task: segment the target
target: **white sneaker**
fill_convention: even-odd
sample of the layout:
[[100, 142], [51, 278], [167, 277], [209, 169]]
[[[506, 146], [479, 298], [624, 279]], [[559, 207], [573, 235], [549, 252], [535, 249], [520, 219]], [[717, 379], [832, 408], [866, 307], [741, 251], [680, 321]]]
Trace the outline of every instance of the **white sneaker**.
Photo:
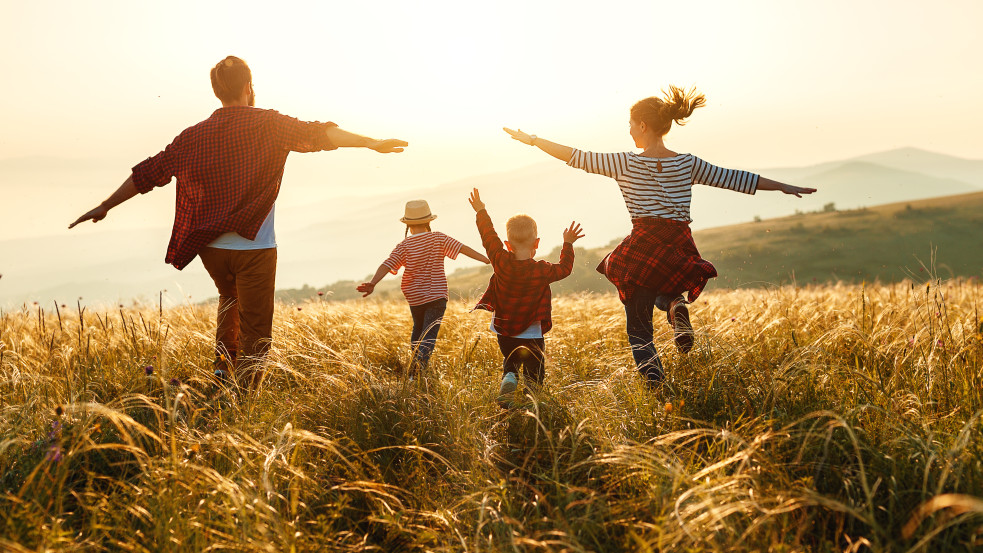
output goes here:
[[516, 373], [512, 372], [506, 373], [501, 382], [499, 392], [498, 403], [504, 408], [508, 407], [512, 400], [517, 387], [518, 381]]

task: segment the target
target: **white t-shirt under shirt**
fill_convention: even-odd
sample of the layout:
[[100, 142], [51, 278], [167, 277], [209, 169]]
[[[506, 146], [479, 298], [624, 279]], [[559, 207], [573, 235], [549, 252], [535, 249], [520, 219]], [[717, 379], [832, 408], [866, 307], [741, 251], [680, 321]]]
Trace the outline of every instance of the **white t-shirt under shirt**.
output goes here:
[[421, 305], [428, 302], [448, 297], [448, 291], [444, 268], [444, 256], [455, 260], [463, 246], [460, 242], [440, 232], [423, 232], [418, 234], [410, 235], [397, 245], [389, 257], [383, 263], [393, 274], [397, 274], [400, 267], [406, 267], [402, 279], [401, 289], [410, 306]]
[[275, 204], [265, 219], [257, 233], [255, 240], [249, 240], [234, 232], [225, 233], [206, 245], [209, 247], [221, 249], [238, 250], [251, 250], [275, 248], [276, 244], [274, 226], [274, 220]]
[[[526, 339], [544, 338], [541, 321], [534, 321], [532, 324], [516, 336], [512, 336], [511, 338]], [[494, 327], [494, 316], [490, 323], [490, 330], [496, 334], [500, 334]]]

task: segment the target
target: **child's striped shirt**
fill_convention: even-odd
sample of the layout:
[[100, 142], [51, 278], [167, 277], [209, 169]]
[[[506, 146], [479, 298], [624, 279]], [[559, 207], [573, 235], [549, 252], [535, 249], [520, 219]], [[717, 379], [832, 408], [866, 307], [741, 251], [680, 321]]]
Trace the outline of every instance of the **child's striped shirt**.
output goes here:
[[693, 184], [703, 184], [750, 194], [756, 193], [759, 175], [745, 171], [726, 169], [712, 165], [691, 154], [679, 154], [673, 157], [659, 158], [641, 156], [631, 152], [613, 153], [594, 153], [574, 149], [568, 165], [592, 173], [604, 175], [616, 179], [620, 188], [631, 218], [652, 217], [681, 221], [687, 223], [691, 222], [690, 211]]
[[444, 267], [444, 257], [456, 258], [463, 245], [458, 241], [440, 232], [425, 232], [409, 236], [397, 246], [383, 263], [392, 274], [396, 274], [401, 266], [406, 268], [402, 278], [401, 289], [410, 306], [420, 305], [437, 299], [448, 298], [448, 290]]

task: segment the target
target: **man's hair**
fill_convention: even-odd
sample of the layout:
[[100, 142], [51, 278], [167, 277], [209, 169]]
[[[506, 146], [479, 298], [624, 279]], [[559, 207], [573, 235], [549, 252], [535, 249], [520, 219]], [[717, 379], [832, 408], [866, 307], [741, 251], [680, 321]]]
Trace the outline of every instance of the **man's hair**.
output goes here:
[[239, 99], [246, 84], [251, 83], [251, 72], [247, 64], [241, 59], [234, 56], [228, 56], [213, 67], [210, 74], [212, 87], [216, 96], [223, 102], [233, 102]]
[[510, 243], [514, 245], [517, 244], [525, 245], [530, 243], [538, 237], [537, 225], [533, 218], [525, 214], [518, 214], [513, 216], [508, 220], [506, 225], [507, 237]]

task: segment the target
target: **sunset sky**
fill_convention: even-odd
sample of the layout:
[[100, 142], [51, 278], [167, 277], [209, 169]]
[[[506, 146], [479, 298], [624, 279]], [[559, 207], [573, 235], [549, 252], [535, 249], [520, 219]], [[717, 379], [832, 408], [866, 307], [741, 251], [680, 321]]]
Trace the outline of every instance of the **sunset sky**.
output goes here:
[[[516, 127], [566, 145], [597, 151], [629, 151], [628, 110], [633, 103], [672, 84], [701, 90], [709, 103], [667, 136], [667, 146], [727, 167], [755, 170], [807, 165], [908, 146], [973, 159], [983, 158], [983, 73], [978, 68], [983, 45], [983, 3], [978, 0], [789, 2], [776, 0], [667, 2], [659, 1], [458, 1], [191, 2], [30, 2], [2, 0], [0, 76], [0, 194], [3, 198], [0, 242], [34, 236], [66, 236], [60, 244], [70, 250], [79, 235], [132, 228], [167, 228], [173, 217], [173, 190], [152, 194], [115, 209], [104, 222], [67, 231], [67, 224], [109, 195], [127, 177], [131, 166], [162, 149], [183, 129], [209, 116], [218, 105], [207, 76], [214, 63], [231, 54], [247, 60], [253, 71], [257, 105], [307, 120], [335, 121], [350, 132], [409, 140], [406, 153], [386, 156], [362, 150], [290, 156], [279, 202], [286, 223], [290, 206], [303, 206], [341, 196], [366, 196], [366, 204], [475, 176], [501, 173], [556, 160], [510, 139], [500, 128]], [[0, 246], [0, 272], [15, 275], [19, 261]], [[489, 190], [487, 196], [509, 210], [531, 209], [518, 198], [498, 198]], [[625, 217], [615, 186], [604, 197]], [[164, 251], [166, 235], [146, 247]], [[615, 236], [588, 236], [599, 245]]]
[[209, 87], [208, 69], [228, 53], [243, 57], [253, 68], [258, 105], [306, 119], [334, 120], [350, 131], [409, 139], [412, 148], [398, 160], [357, 157], [367, 187], [423, 185], [536, 163], [544, 157], [508, 139], [499, 128], [513, 125], [569, 145], [602, 150], [628, 149], [627, 110], [632, 103], [669, 85], [696, 86], [708, 96], [708, 106], [694, 115], [689, 126], [670, 133], [670, 145], [725, 165], [759, 167], [805, 164], [909, 145], [966, 157], [982, 157], [983, 73], [979, 69], [983, 1], [787, 1], [426, 2], [166, 2], [4, 2], [0, 36], [3, 92], [0, 158], [43, 155], [117, 160], [122, 170], [160, 149], [183, 128], [208, 116], [217, 103]]

